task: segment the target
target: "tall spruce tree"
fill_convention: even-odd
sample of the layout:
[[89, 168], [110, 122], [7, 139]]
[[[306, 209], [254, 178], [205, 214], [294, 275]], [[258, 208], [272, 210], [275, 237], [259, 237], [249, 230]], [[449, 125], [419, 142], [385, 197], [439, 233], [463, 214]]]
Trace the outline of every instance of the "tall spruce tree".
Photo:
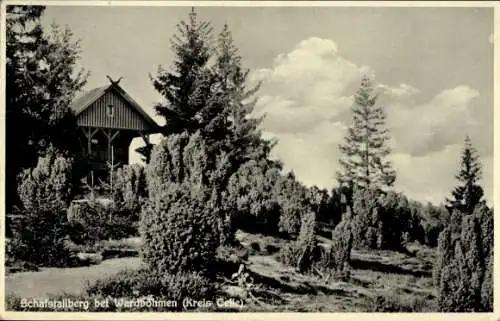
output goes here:
[[260, 159], [267, 158], [272, 147], [272, 143], [262, 138], [261, 132], [258, 128], [262, 121], [263, 117], [256, 118], [251, 116], [257, 101], [255, 95], [260, 87], [260, 83], [248, 88], [248, 82], [249, 70], [242, 67], [242, 59], [235, 45], [230, 31], [228, 25], [224, 25], [223, 29], [219, 35], [216, 48], [217, 59], [214, 68], [214, 73], [221, 92], [226, 96], [225, 103], [224, 117], [227, 117], [228, 123], [228, 136], [226, 140], [225, 147], [230, 154], [230, 158], [235, 169], [245, 162], [252, 159]]
[[201, 128], [204, 120], [200, 112], [206, 107], [207, 100], [212, 88], [211, 83], [212, 77], [208, 63], [212, 52], [212, 25], [208, 22], [199, 20], [193, 7], [187, 21], [182, 21], [177, 25], [178, 33], [171, 40], [171, 45], [176, 57], [171, 71], [164, 69], [160, 64], [158, 68], [156, 77], [150, 76], [153, 86], [163, 97], [167, 101], [158, 103], [155, 107], [157, 114], [165, 118], [166, 124], [163, 129], [163, 134], [180, 133], [185, 130], [192, 133]]
[[84, 70], [76, 71], [76, 64], [80, 56], [79, 43], [72, 40], [72, 32], [68, 29], [62, 29], [54, 24], [49, 32], [45, 32], [41, 23], [41, 18], [44, 11], [44, 6], [7, 6], [6, 27], [6, 159], [7, 206], [8, 209], [18, 201], [15, 193], [16, 177], [21, 169], [35, 166], [39, 156], [43, 156], [51, 144], [62, 151], [73, 152], [76, 146], [74, 136], [75, 132], [74, 119], [68, 107], [77, 92], [85, 85], [88, 74]]
[[368, 187], [382, 189], [392, 186], [396, 178], [396, 174], [390, 161], [384, 159], [392, 152], [387, 144], [389, 138], [388, 131], [385, 127], [386, 116], [381, 105], [377, 105], [377, 95], [374, 94], [373, 86], [371, 80], [366, 76], [362, 78], [361, 85], [355, 96], [355, 102], [352, 108], [353, 115], [352, 124], [348, 129], [348, 133], [345, 137], [345, 142], [339, 146], [342, 155], [339, 161], [342, 168], [337, 174], [337, 178], [341, 186], [346, 186], [350, 188], [359, 187]]
[[447, 200], [449, 210], [457, 209], [464, 213], [469, 214], [473, 213], [474, 210], [481, 200], [484, 194], [482, 187], [478, 183], [482, 176], [482, 170], [477, 151], [473, 146], [470, 137], [467, 135], [465, 139], [460, 162], [460, 168], [456, 178], [460, 184], [453, 189], [451, 198]]
[[33, 148], [27, 144], [29, 137], [28, 126], [22, 126], [26, 121], [25, 107], [30, 97], [30, 87], [25, 76], [28, 72], [28, 61], [30, 56], [34, 55], [37, 46], [42, 40], [43, 32], [40, 22], [40, 18], [45, 8], [41, 6], [7, 6], [6, 27], [6, 148], [6, 202], [7, 210], [19, 200], [16, 191], [16, 178], [21, 168], [27, 164], [32, 165], [36, 158]]

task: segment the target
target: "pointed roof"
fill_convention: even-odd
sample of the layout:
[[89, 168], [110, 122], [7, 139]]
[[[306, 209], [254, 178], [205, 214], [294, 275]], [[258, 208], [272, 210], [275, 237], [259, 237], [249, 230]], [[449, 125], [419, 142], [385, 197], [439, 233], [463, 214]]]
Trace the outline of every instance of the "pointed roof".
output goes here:
[[111, 84], [107, 86], [98, 87], [85, 92], [80, 96], [75, 99], [69, 106], [76, 116], [82, 113], [96, 101], [107, 93], [112, 91], [123, 98], [130, 106], [132, 108], [140, 114], [148, 124], [150, 124], [153, 129], [157, 130], [159, 127], [157, 123], [141, 108], [137, 102], [131, 97], [119, 86], [118, 82], [111, 81]]
[[94, 102], [106, 93], [106, 89], [110, 86], [104, 86], [89, 90], [85, 92], [74, 100], [70, 105], [70, 109], [77, 115], [84, 111], [87, 108]]

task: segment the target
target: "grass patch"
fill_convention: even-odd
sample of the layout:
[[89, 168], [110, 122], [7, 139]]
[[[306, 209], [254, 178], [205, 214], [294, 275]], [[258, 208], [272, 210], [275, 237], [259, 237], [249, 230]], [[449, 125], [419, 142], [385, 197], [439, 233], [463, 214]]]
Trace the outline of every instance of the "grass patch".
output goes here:
[[421, 296], [393, 293], [385, 293], [368, 298], [367, 303], [366, 310], [372, 312], [427, 312], [438, 311], [434, 300]]

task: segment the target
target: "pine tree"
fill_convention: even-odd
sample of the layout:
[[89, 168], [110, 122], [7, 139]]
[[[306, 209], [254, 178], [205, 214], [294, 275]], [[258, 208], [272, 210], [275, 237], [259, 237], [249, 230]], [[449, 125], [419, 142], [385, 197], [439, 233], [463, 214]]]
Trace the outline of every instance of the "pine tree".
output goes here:
[[[44, 11], [43, 6], [7, 6], [6, 29], [6, 157], [7, 186], [15, 186], [15, 178], [22, 168], [34, 167], [39, 156], [43, 156], [51, 145], [62, 151], [74, 153], [78, 147], [74, 142], [74, 119], [68, 106], [78, 91], [85, 85], [88, 74], [84, 70], [76, 71], [75, 67], [80, 56], [79, 43], [72, 40], [73, 35], [69, 29], [62, 29], [53, 23], [50, 32], [44, 32], [40, 20]], [[16, 203], [17, 196], [12, 192], [7, 197], [7, 206], [10, 207]], [[12, 187], [7, 191], [16, 191]]]
[[211, 41], [212, 27], [209, 22], [199, 20], [193, 8], [189, 15], [188, 21], [182, 21], [177, 25], [178, 33], [171, 41], [171, 45], [176, 57], [172, 71], [165, 70], [160, 64], [158, 68], [156, 77], [150, 76], [153, 86], [165, 99], [166, 103], [158, 103], [155, 108], [158, 115], [165, 117], [166, 123], [163, 134], [180, 133], [185, 130], [192, 134], [199, 129], [204, 121], [200, 113], [206, 106], [206, 102], [211, 90], [211, 82], [212, 78], [208, 64], [211, 55], [212, 47]]
[[391, 187], [395, 180], [396, 174], [392, 167], [392, 163], [384, 159], [390, 154], [390, 149], [387, 144], [388, 138], [388, 130], [384, 128], [386, 119], [386, 116], [382, 107], [376, 104], [378, 96], [373, 94], [373, 86], [371, 80], [366, 76], [361, 80], [361, 85], [355, 96], [355, 103], [352, 108], [353, 116], [351, 125], [345, 138], [345, 142], [339, 146], [342, 156], [339, 161], [342, 168], [337, 174], [337, 178], [341, 186], [347, 186], [351, 188], [357, 187], [368, 187], [384, 189], [386, 187]]
[[251, 159], [261, 159], [267, 157], [272, 147], [272, 143], [262, 138], [261, 132], [258, 128], [264, 117], [256, 118], [250, 117], [253, 111], [258, 98], [254, 97], [259, 89], [261, 84], [259, 83], [247, 90], [248, 82], [249, 70], [242, 67], [242, 59], [235, 45], [230, 31], [228, 25], [224, 25], [223, 29], [219, 35], [216, 50], [217, 57], [214, 70], [215, 76], [220, 88], [221, 92], [226, 95], [226, 107], [224, 114], [229, 120], [229, 136], [225, 146], [230, 153], [230, 157], [236, 169], [243, 163]]
[[[24, 128], [31, 128], [26, 122], [25, 107], [28, 103], [31, 96], [27, 77], [28, 71], [28, 61], [30, 56], [34, 55], [37, 45], [42, 41], [43, 31], [39, 20], [45, 8], [41, 6], [7, 6], [6, 25], [6, 120], [6, 165], [6, 187], [6, 202], [7, 210], [18, 201], [16, 189], [11, 187], [16, 186], [16, 177], [20, 170], [27, 165], [34, 166], [36, 158], [33, 148], [28, 144], [29, 132]], [[19, 126], [24, 123], [28, 126]]]
[[482, 170], [477, 151], [472, 144], [469, 136], [465, 137], [464, 146], [461, 157], [460, 168], [456, 178], [459, 181], [459, 185], [452, 190], [452, 198], [447, 200], [448, 208], [452, 210], [457, 209], [467, 214], [472, 214], [472, 213], [483, 197], [483, 189], [478, 183], [482, 175]]

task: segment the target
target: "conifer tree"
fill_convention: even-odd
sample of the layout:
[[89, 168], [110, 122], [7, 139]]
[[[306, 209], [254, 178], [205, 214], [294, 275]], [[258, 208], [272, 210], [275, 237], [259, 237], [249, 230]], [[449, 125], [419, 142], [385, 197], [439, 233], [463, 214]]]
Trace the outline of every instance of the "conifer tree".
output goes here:
[[493, 210], [488, 208], [484, 203], [480, 203], [475, 209], [472, 215], [463, 213], [455, 218], [459, 221], [454, 221], [442, 231], [439, 237], [437, 255], [434, 270], [434, 281], [437, 288], [437, 299], [440, 312], [483, 312], [492, 311], [493, 293], [493, 284], [492, 279], [493, 265]]
[[158, 115], [165, 117], [167, 123], [163, 129], [163, 134], [180, 133], [186, 130], [191, 134], [201, 127], [203, 120], [200, 111], [204, 109], [211, 90], [211, 77], [208, 63], [211, 56], [212, 46], [212, 27], [210, 23], [205, 21], [199, 21], [197, 14], [193, 8], [189, 15], [188, 21], [182, 21], [177, 25], [178, 33], [171, 41], [171, 45], [176, 57], [171, 72], [160, 65], [158, 68], [156, 77], [150, 76], [154, 88], [162, 95], [166, 102], [157, 104], [155, 108]]
[[346, 186], [351, 188], [358, 187], [367, 187], [384, 189], [392, 186], [396, 178], [396, 174], [392, 167], [391, 162], [384, 159], [392, 152], [387, 144], [389, 138], [388, 131], [385, 127], [386, 116], [381, 105], [377, 105], [377, 95], [374, 94], [371, 80], [366, 76], [361, 80], [361, 85], [356, 94], [354, 99], [352, 124], [349, 128], [344, 143], [339, 146], [342, 156], [339, 161], [342, 168], [337, 174], [337, 178], [341, 186]]
[[478, 183], [481, 178], [482, 170], [477, 151], [472, 144], [469, 136], [466, 136], [460, 162], [460, 168], [456, 178], [460, 184], [453, 189], [451, 199], [447, 200], [449, 210], [450, 209], [457, 209], [467, 214], [472, 214], [475, 208], [479, 203], [483, 196], [483, 189]]
[[267, 157], [272, 147], [271, 142], [263, 139], [258, 128], [264, 117], [256, 118], [250, 117], [253, 111], [258, 98], [254, 97], [260, 87], [260, 83], [248, 88], [248, 82], [249, 70], [242, 67], [242, 59], [235, 45], [230, 31], [228, 25], [224, 25], [223, 29], [219, 35], [216, 50], [217, 59], [214, 70], [219, 87], [226, 96], [224, 116], [228, 118], [229, 132], [229, 136], [225, 146], [230, 153], [230, 157], [236, 169], [243, 163], [251, 159], [261, 159]]
[[13, 226], [13, 234], [6, 252], [10, 259], [26, 261], [45, 266], [60, 266], [69, 263], [69, 252], [65, 246], [65, 238], [68, 234], [67, 209], [72, 196], [72, 159], [65, 157], [50, 145], [45, 156], [39, 158], [36, 166], [31, 169], [26, 169], [19, 175], [20, 179], [17, 188], [22, 204], [22, 220]]
[[43, 156], [51, 145], [62, 151], [74, 153], [78, 147], [75, 143], [74, 119], [68, 106], [78, 91], [85, 85], [88, 74], [83, 70], [75, 70], [80, 54], [79, 42], [72, 40], [73, 36], [69, 29], [62, 29], [54, 24], [48, 33], [41, 26], [41, 18], [44, 11], [44, 6], [17, 6], [7, 6], [6, 27], [6, 165], [8, 191], [7, 200], [7, 207], [14, 205], [16, 197], [14, 192], [15, 178], [21, 169], [35, 166], [39, 156]]

